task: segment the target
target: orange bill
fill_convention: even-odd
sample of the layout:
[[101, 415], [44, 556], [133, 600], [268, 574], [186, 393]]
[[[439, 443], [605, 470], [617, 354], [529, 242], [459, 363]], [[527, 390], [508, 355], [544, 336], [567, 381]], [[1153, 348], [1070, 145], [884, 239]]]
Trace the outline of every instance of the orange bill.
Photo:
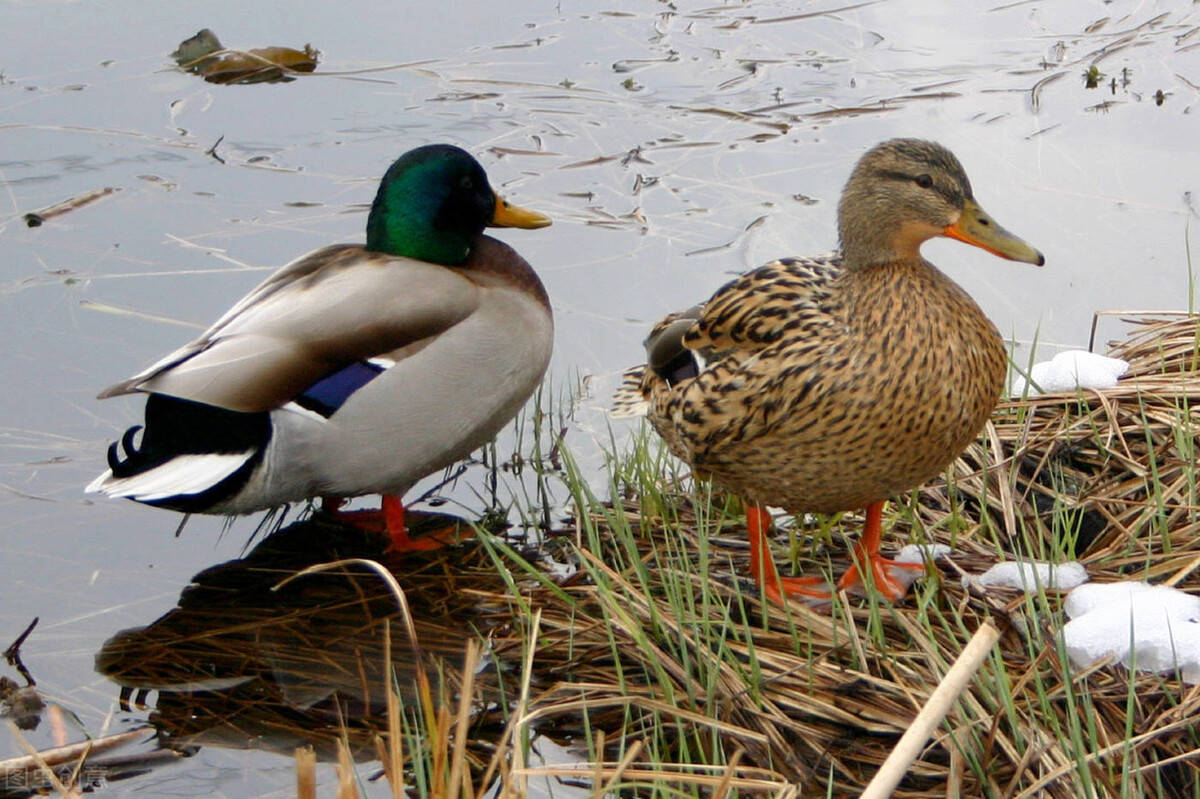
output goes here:
[[1045, 258], [1040, 252], [996, 223], [973, 199], [967, 199], [959, 220], [943, 229], [943, 235], [981, 248], [1002, 258], [1034, 264], [1040, 266], [1044, 264]]

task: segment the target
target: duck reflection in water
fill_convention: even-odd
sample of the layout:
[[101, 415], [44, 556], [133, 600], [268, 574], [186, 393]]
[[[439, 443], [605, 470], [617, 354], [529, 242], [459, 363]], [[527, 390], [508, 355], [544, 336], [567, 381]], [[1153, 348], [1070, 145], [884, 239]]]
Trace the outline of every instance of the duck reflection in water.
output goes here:
[[[506, 586], [483, 546], [451, 547], [428, 553], [405, 553], [401, 582], [411, 614], [414, 643], [394, 595], [379, 575], [365, 566], [350, 564], [283, 582], [310, 565], [348, 559], [386, 560], [387, 536], [367, 536], [318, 514], [314, 519], [295, 523], [264, 539], [248, 556], [203, 570], [182, 592], [178, 605], [148, 626], [124, 630], [109, 638], [96, 657], [97, 670], [122, 686], [122, 703], [158, 691], [150, 719], [163, 746], [178, 749], [206, 744], [234, 748], [260, 748], [291, 754], [295, 746], [312, 744], [320, 757], [335, 758], [337, 741], [346, 736], [356, 757], [375, 757], [375, 737], [387, 728], [386, 700], [390, 666], [403, 706], [412, 709], [417, 701], [416, 676], [420, 667], [430, 676], [436, 702], [456, 706], [466, 642], [512, 619], [479, 606], [480, 592], [506, 593]], [[499, 696], [496, 669], [488, 667], [473, 676], [477, 724], [486, 724]], [[425, 527], [445, 528], [449, 516], [408, 511], [406, 522], [416, 535]], [[385, 630], [390, 629], [390, 665], [385, 657]]]

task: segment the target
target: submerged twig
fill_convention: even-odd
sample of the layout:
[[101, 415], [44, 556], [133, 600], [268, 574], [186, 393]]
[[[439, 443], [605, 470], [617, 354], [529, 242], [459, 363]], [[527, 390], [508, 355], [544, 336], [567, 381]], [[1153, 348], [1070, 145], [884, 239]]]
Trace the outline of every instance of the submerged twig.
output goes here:
[[210, 156], [222, 164], [226, 163], [224, 159], [217, 154], [217, 148], [225, 138], [223, 133], [210, 147], [209, 149], [205, 151], [205, 154]]
[[56, 204], [25, 214], [24, 218], [28, 227], [37, 227], [41, 225], [47, 220], [65, 213], [81, 208], [102, 198], [114, 194], [121, 189], [106, 186], [105, 188], [88, 191]]
[[30, 623], [4, 651], [3, 655], [8, 663], [18, 670], [29, 687], [37, 684], [23, 662], [20, 655], [20, 647], [39, 623], [40, 617], [34, 617]]

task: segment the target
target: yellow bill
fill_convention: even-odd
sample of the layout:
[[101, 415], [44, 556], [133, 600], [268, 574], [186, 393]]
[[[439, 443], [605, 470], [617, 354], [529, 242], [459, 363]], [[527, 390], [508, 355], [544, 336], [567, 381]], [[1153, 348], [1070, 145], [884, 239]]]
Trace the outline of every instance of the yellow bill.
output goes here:
[[510, 204], [499, 195], [495, 193], [495, 207], [492, 220], [488, 225], [492, 227], [512, 227], [530, 229], [542, 228], [552, 224], [552, 220], [541, 213]]

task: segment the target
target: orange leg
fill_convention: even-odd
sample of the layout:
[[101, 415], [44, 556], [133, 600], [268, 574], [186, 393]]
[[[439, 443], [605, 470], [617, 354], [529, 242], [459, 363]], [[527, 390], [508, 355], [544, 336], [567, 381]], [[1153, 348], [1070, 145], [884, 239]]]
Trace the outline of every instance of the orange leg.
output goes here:
[[879, 553], [882, 539], [882, 512], [884, 503], [880, 501], [868, 506], [866, 510], [866, 521], [862, 538], [855, 548], [855, 563], [851, 565], [839, 580], [837, 586], [839, 590], [849, 590], [862, 586], [863, 582], [860, 567], [870, 567], [873, 583], [877, 592], [892, 601], [904, 598], [908, 586], [892, 577], [892, 570], [903, 569], [924, 573], [924, 565], [901, 563], [882, 557]]
[[750, 545], [750, 565], [752, 576], [763, 586], [765, 594], [774, 601], [784, 604], [788, 595], [810, 599], [827, 600], [831, 597], [830, 591], [811, 587], [825, 584], [821, 578], [781, 577], [771, 557], [766, 534], [772, 526], [772, 520], [762, 505], [755, 503], [748, 506], [746, 511], [748, 534]]
[[344, 500], [337, 498], [322, 498], [322, 509], [332, 514], [344, 523], [360, 529], [385, 532], [390, 540], [387, 551], [394, 552], [421, 551], [433, 550], [445, 546], [446, 542], [434, 536], [423, 537], [415, 539], [409, 536], [404, 519], [405, 509], [401, 498], [393, 495], [382, 495], [381, 510], [340, 511], [339, 509]]

